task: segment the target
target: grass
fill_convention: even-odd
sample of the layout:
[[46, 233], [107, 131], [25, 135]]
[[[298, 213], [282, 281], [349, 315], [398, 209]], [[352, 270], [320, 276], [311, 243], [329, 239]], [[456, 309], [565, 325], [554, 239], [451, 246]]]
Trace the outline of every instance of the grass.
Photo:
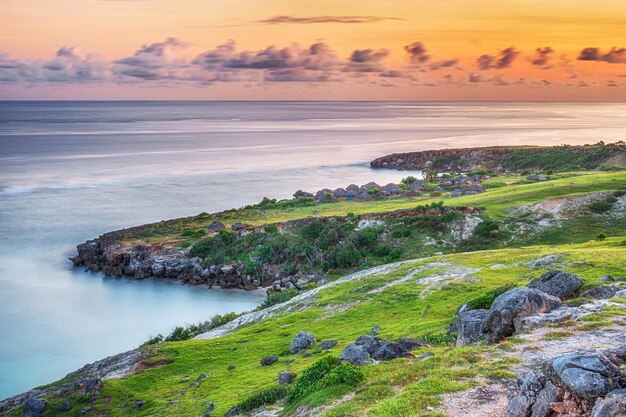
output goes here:
[[[236, 222], [254, 225], [261, 225], [314, 216], [345, 216], [349, 213], [360, 214], [393, 211], [441, 201], [442, 197], [406, 197], [362, 202], [352, 202], [346, 201], [303, 207], [295, 207], [290, 209], [272, 210], [250, 209], [230, 210], [214, 214], [204, 213], [194, 217], [185, 218], [147, 225], [132, 233], [127, 233], [127, 240], [142, 240], [148, 243], [165, 240], [180, 240], [180, 234], [187, 230], [197, 230], [215, 221], [219, 221], [229, 226]], [[498, 182], [506, 181], [509, 186], [486, 190], [483, 194], [466, 195], [452, 199], [443, 198], [446, 205], [484, 207], [492, 218], [503, 218], [509, 208], [550, 198], [602, 191], [626, 189], [626, 171], [614, 172], [582, 172], [578, 175], [564, 177], [545, 182], [516, 185], [521, 177], [497, 177]]]
[[[307, 308], [280, 314], [259, 323], [242, 327], [231, 334], [214, 340], [161, 343], [150, 360], [166, 358], [169, 363], [122, 379], [107, 380], [93, 404], [73, 397], [66, 400], [82, 407], [87, 403], [99, 413], [111, 416], [192, 416], [204, 414], [208, 399], [218, 405], [212, 416], [222, 416], [228, 409], [265, 389], [276, 385], [278, 371], [302, 372], [327, 353], [318, 353], [308, 357], [287, 353], [292, 338], [300, 330], [311, 331], [319, 340], [336, 339], [338, 343], [329, 354], [337, 356], [346, 345], [376, 325], [381, 325], [380, 337], [394, 339], [402, 336], [427, 337], [444, 334], [458, 306], [467, 301], [493, 294], [498, 288], [509, 285], [523, 285], [546, 270], [528, 267], [528, 261], [557, 252], [569, 262], [567, 271], [583, 276], [591, 286], [598, 283], [600, 275], [618, 275], [626, 261], [622, 238], [607, 238], [607, 240], [557, 246], [538, 246], [446, 255], [406, 262], [387, 272], [344, 283], [322, 290]], [[432, 410], [440, 401], [439, 394], [470, 388], [479, 377], [497, 379], [512, 377], [511, 367], [517, 362], [497, 346], [481, 346], [454, 348], [445, 344], [415, 352], [431, 351], [435, 355], [423, 360], [398, 359], [364, 367], [364, 380], [355, 388], [320, 389], [300, 398], [296, 404], [329, 405], [323, 416], [414, 416], [435, 415]], [[261, 358], [271, 354], [279, 356], [279, 363], [265, 367], [258, 364]], [[431, 289], [425, 283], [447, 271], [449, 275]], [[212, 374], [199, 381], [197, 388], [189, 384], [206, 371]], [[582, 324], [598, 326], [605, 317], [597, 317]], [[497, 360], [484, 361], [483, 356], [496, 351]], [[137, 409], [132, 405], [139, 400], [147, 401], [143, 408]], [[340, 402], [349, 393], [354, 396], [349, 401]], [[617, 314], [617, 310], [609, 310], [603, 314]], [[236, 370], [228, 371], [228, 365], [236, 365]], [[189, 383], [179, 382], [186, 377], [191, 378]], [[495, 264], [501, 265], [495, 269], [489, 267]], [[56, 415], [51, 410], [46, 416]]]

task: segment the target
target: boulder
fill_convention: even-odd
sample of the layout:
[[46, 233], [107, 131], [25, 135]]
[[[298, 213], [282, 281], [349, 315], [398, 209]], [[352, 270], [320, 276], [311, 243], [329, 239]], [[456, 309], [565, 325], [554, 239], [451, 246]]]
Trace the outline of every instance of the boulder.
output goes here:
[[290, 353], [295, 354], [299, 353], [311, 347], [316, 341], [315, 337], [311, 334], [304, 331], [299, 331], [293, 339], [290, 345]]
[[344, 350], [339, 357], [339, 361], [345, 361], [353, 365], [361, 366], [367, 364], [370, 360], [370, 356], [366, 349], [364, 345], [360, 345], [355, 343], [350, 343]]
[[408, 351], [403, 348], [400, 344], [393, 342], [385, 341], [378, 349], [371, 354], [371, 358], [375, 360], [390, 360], [402, 357], [412, 357], [413, 355]]
[[512, 335], [515, 330], [515, 320], [524, 317], [539, 313], [547, 313], [560, 306], [561, 302], [557, 297], [549, 295], [539, 290], [531, 288], [516, 288], [499, 295], [492, 305], [481, 327], [481, 333], [484, 334], [488, 343], [498, 342], [504, 338]]
[[614, 282], [615, 280], [615, 278], [610, 275], [604, 275], [600, 277], [599, 276], [599, 281], [604, 282]]
[[529, 288], [537, 289], [549, 295], [560, 298], [562, 300], [575, 296], [580, 289], [583, 283], [583, 279], [577, 275], [567, 273], [563, 271], [553, 270], [542, 275], [528, 284]]
[[278, 373], [278, 380], [279, 384], [283, 385], [285, 384], [289, 384], [293, 382], [297, 376], [297, 374], [295, 373], [282, 371]]
[[529, 369], [525, 369], [518, 374], [515, 385], [509, 394], [509, 401], [503, 417], [547, 417], [551, 415], [551, 404], [560, 400], [560, 396], [557, 387], [552, 384], [541, 371]]
[[597, 299], [605, 299], [612, 298], [618, 292], [618, 287], [612, 285], [607, 286], [597, 286], [588, 290], [583, 292], [580, 296], [584, 298]]
[[260, 360], [260, 364], [263, 366], [268, 366], [278, 362], [279, 358], [277, 356], [273, 355], [270, 355], [265, 357]]
[[376, 337], [369, 335], [365, 335], [358, 337], [354, 344], [362, 346], [369, 355], [371, 355], [382, 346], [383, 341]]
[[44, 399], [32, 397], [25, 402], [22, 417], [41, 417], [48, 406], [48, 402]]
[[600, 353], [586, 353], [582, 352], [563, 355], [555, 358], [544, 364], [544, 370], [546, 374], [555, 385], [565, 388], [575, 395], [587, 400], [594, 400], [598, 397], [606, 396], [610, 392], [617, 388], [620, 374], [618, 367], [610, 361], [607, 357]]
[[335, 340], [327, 340], [320, 343], [319, 348], [321, 350], [325, 350], [330, 349], [336, 346], [337, 345], [337, 341]]
[[377, 325], [373, 327], [370, 332], [370, 335], [375, 336], [378, 334], [381, 329], [381, 327]]
[[413, 338], [406, 337], [402, 337], [396, 341], [397, 344], [402, 347], [405, 351], [409, 352], [414, 350], [420, 347], [424, 347], [429, 345], [428, 344], [422, 340]]
[[606, 398], [601, 398], [596, 401], [591, 413], [591, 417], [626, 417], [626, 389], [619, 389], [609, 393]]
[[459, 314], [459, 315], [454, 326], [457, 332], [457, 338], [456, 345], [461, 346], [473, 344], [479, 342], [483, 337], [482, 326], [490, 310], [479, 309], [477, 310], [467, 310]]

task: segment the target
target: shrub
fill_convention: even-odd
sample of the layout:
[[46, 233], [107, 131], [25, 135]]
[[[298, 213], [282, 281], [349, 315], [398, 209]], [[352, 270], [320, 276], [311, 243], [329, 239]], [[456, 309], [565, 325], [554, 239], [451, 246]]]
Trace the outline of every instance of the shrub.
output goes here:
[[362, 254], [352, 242], [348, 242], [339, 246], [335, 248], [329, 253], [328, 258], [329, 263], [331, 267], [337, 267], [341, 268], [350, 267], [358, 265], [362, 258]]
[[455, 344], [457, 337], [456, 333], [433, 333], [424, 335], [419, 338], [431, 345], [438, 346], [445, 346]]
[[289, 300], [299, 294], [298, 290], [293, 289], [289, 289], [284, 291], [274, 292], [269, 293], [265, 300], [263, 302], [257, 309], [260, 310]]
[[606, 234], [602, 233], [601, 233], [597, 235], [596, 240], [602, 241], [606, 239]]
[[409, 176], [405, 178], [404, 177], [401, 181], [401, 184], [404, 184], [409, 185], [418, 180], [417, 179], [417, 178], [413, 176]]
[[499, 227], [498, 223], [489, 219], [487, 219], [477, 225], [474, 231], [474, 235], [482, 237], [491, 237], [494, 233], [498, 231]]
[[411, 234], [411, 229], [403, 225], [397, 225], [392, 229], [391, 234], [393, 238], [398, 238], [409, 237]]
[[166, 341], [170, 342], [188, 340], [202, 333], [203, 333], [227, 323], [239, 316], [237, 313], [232, 312], [221, 315], [218, 314], [211, 317], [209, 320], [202, 322], [185, 326], [186, 327], [178, 326], [176, 327], [165, 337], [159, 335], [151, 339], [143, 344], [151, 344], [151, 340], [155, 340], [160, 336], [162, 341]]
[[356, 366], [346, 362], [342, 362], [313, 385], [313, 391], [318, 391], [325, 388], [340, 385], [348, 385], [354, 387], [361, 383], [364, 379], [364, 375], [361, 369]]
[[287, 395], [285, 401], [287, 404], [291, 404], [306, 394], [312, 391], [316, 382], [320, 380], [335, 367], [338, 360], [338, 358], [331, 356], [327, 356], [317, 361], [304, 370], [301, 375], [296, 381]]
[[264, 389], [253, 394], [235, 406], [240, 410], [241, 413], [246, 413], [262, 406], [273, 404], [286, 397], [288, 392], [288, 388], [281, 386], [275, 386]]
[[612, 209], [614, 203], [609, 200], [600, 200], [602, 201], [597, 201], [590, 203], [587, 207], [590, 211], [597, 214], [601, 214], [606, 212]]
[[376, 244], [378, 235], [377, 230], [371, 227], [366, 227], [358, 232], [356, 238], [356, 242], [359, 247], [364, 248], [370, 248]]

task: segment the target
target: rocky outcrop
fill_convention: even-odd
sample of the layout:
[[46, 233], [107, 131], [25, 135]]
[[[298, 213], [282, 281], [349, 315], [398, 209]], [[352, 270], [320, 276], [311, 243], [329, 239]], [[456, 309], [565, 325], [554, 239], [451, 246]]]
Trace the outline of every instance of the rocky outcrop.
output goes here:
[[474, 344], [483, 339], [482, 328], [483, 323], [490, 311], [483, 309], [479, 309], [477, 310], [471, 310], [460, 313], [457, 319], [455, 326], [457, 334], [457, 338], [456, 345], [459, 346]]
[[422, 340], [403, 337], [394, 342], [381, 339], [371, 334], [358, 337], [356, 341], [346, 346], [339, 358], [340, 361], [345, 361], [358, 366], [364, 365], [369, 363], [373, 360], [379, 361], [386, 360], [390, 360], [403, 357], [414, 357], [411, 350], [428, 345]]
[[[515, 152], [521, 151], [532, 154], [539, 154], [554, 151], [557, 147], [519, 146], [497, 146], [492, 147], [444, 149], [392, 154], [378, 158], [370, 162], [371, 168], [382, 168], [402, 170], [418, 170], [430, 168], [440, 172], [448, 172], [461, 170], [468, 171], [486, 168], [501, 171], [508, 171], [507, 158]], [[622, 155], [626, 154], [619, 146], [609, 146], [605, 147], [605, 153], [599, 156], [596, 162], [598, 166], [605, 162], [611, 161], [616, 155]], [[598, 148], [597, 144], [587, 146], [567, 146], [567, 151], [574, 154], [592, 152]], [[537, 165], [524, 167], [530, 169], [543, 169], [537, 158]]]
[[481, 327], [481, 332], [489, 343], [496, 342], [514, 334], [516, 327], [516, 321], [522, 318], [538, 313], [546, 313], [558, 308], [561, 304], [560, 299], [533, 288], [516, 288], [498, 296], [492, 305]]
[[537, 289], [545, 293], [563, 300], [573, 297], [578, 293], [583, 283], [583, 279], [577, 275], [567, 273], [563, 271], [553, 270], [542, 275], [528, 284], [529, 288]]
[[[282, 268], [271, 265], [264, 265], [263, 270], [254, 276], [246, 274], [243, 263], [223, 265], [204, 265], [203, 259], [188, 257], [188, 250], [176, 246], [179, 241], [159, 242], [151, 244], [141, 243], [130, 244], [129, 237], [140, 237], [142, 228], [149, 230], [152, 224], [140, 227], [107, 233], [77, 246], [77, 256], [70, 259], [75, 266], [84, 266], [89, 270], [119, 277], [123, 276], [141, 279], [149, 277], [166, 278], [190, 284], [253, 290], [263, 287], [269, 287], [274, 291], [293, 288], [298, 289], [312, 281], [318, 283], [322, 277], [315, 274], [281, 277], [278, 271]], [[386, 219], [398, 219], [416, 217], [438, 216], [450, 213], [472, 216], [480, 214], [482, 210], [472, 207], [448, 207], [426, 206], [381, 213], [369, 213], [356, 216], [356, 221], [380, 221]], [[283, 232], [290, 229], [303, 227], [312, 222], [328, 223], [332, 221], [343, 222], [355, 220], [346, 216], [334, 216], [330, 217], [312, 217], [253, 227], [243, 225], [237, 229], [237, 236], [255, 232], [264, 232], [269, 226]], [[215, 229], [214, 222], [205, 226]]]

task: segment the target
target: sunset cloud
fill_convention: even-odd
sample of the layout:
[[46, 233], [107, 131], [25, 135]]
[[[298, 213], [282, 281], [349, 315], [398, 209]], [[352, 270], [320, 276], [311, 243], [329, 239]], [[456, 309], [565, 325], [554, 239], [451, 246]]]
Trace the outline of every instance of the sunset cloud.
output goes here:
[[496, 56], [485, 54], [481, 55], [476, 61], [476, 64], [479, 69], [483, 71], [493, 69], [502, 69], [507, 68], [511, 66], [513, 62], [520, 53], [513, 47], [509, 47], [504, 49]]
[[548, 46], [546, 47], [540, 47], [535, 49], [535, 53], [531, 59], [531, 64], [534, 65], [544, 67], [542, 68], [548, 69], [549, 62], [554, 54], [554, 50]]
[[404, 20], [402, 19], [393, 17], [373, 16], [322, 16], [300, 17], [285, 15], [279, 15], [267, 19], [259, 20], [258, 23], [273, 25], [280, 24], [310, 24], [331, 23], [354, 24], [373, 23], [391, 20]]
[[409, 56], [411, 61], [419, 64], [428, 62], [430, 60], [430, 56], [427, 52], [426, 47], [420, 42], [412, 42], [411, 44], [404, 46], [404, 50], [406, 51]]
[[608, 52], [602, 53], [601, 49], [596, 47], [589, 47], [583, 49], [580, 53], [577, 59], [581, 61], [592, 61], [605, 62], [613, 64], [622, 64], [626, 63], [626, 48], [620, 47], [622, 48], [615, 47], [611, 48]]

